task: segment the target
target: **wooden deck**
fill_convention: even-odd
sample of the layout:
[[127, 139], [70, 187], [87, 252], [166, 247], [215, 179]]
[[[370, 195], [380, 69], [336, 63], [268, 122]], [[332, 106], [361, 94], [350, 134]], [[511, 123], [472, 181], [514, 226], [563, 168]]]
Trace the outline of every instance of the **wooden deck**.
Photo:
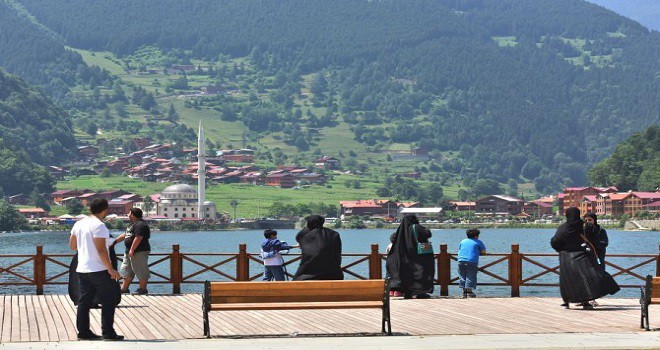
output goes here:
[[[591, 332], [608, 333], [627, 333], [640, 331], [639, 324], [640, 311], [638, 299], [601, 299], [596, 310], [562, 309], [558, 298], [486, 298], [464, 299], [449, 298], [422, 300], [410, 300], [392, 299], [392, 330], [397, 334], [424, 335], [473, 334], [560, 333]], [[363, 333], [376, 333], [380, 331], [380, 310], [370, 309], [344, 310], [254, 311], [231, 311], [210, 313], [211, 332], [213, 336], [268, 336], [298, 334], [348, 335]], [[132, 340], [179, 339], [202, 338], [202, 321], [201, 298], [199, 294], [124, 296], [115, 318], [116, 331]], [[36, 341], [67, 341], [76, 339], [75, 308], [66, 295], [0, 295], [0, 343]], [[100, 310], [92, 310], [92, 329], [100, 334]], [[652, 310], [651, 326], [660, 327], [660, 310]]]

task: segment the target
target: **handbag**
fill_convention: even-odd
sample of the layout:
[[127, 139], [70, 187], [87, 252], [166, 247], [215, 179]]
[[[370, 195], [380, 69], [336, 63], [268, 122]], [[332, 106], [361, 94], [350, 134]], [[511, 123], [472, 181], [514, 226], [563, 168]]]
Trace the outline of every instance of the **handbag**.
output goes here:
[[419, 255], [430, 254], [434, 254], [433, 249], [431, 241], [423, 243], [418, 241], [417, 225], [413, 223], [412, 227], [414, 236], [417, 243], [417, 254]]

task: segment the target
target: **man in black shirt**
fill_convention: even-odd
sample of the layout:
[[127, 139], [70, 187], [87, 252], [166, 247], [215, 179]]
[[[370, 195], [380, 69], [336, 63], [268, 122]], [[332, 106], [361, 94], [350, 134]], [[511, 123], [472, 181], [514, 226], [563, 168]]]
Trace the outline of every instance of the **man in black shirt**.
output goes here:
[[119, 242], [124, 241], [126, 249], [123, 261], [120, 270], [123, 280], [121, 291], [123, 293], [129, 293], [129, 287], [134, 277], [138, 276], [139, 288], [132, 294], [137, 295], [148, 295], [147, 284], [150, 274], [148, 263], [148, 258], [150, 251], [150, 246], [149, 242], [150, 234], [150, 229], [146, 222], [142, 220], [143, 213], [141, 209], [137, 208], [131, 208], [129, 214], [129, 218], [131, 225], [127, 228], [126, 232], [122, 234], [114, 241], [113, 245]]

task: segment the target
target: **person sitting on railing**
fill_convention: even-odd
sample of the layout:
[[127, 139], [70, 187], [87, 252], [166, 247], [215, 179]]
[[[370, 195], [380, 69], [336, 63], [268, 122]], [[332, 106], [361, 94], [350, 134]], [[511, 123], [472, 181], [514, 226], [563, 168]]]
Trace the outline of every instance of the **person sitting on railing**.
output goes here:
[[267, 229], [263, 231], [265, 239], [261, 246], [261, 256], [264, 262], [264, 274], [263, 281], [269, 281], [273, 280], [280, 281], [285, 281], [284, 261], [281, 251], [287, 251], [293, 248], [297, 248], [298, 245], [291, 246], [277, 239], [277, 230]]
[[559, 226], [555, 235], [551, 240], [551, 245], [559, 254], [560, 276], [560, 291], [563, 301], [563, 308], [569, 308], [569, 303], [579, 303], [585, 310], [594, 308], [589, 302], [609, 294], [615, 294], [620, 288], [611, 276], [600, 267], [597, 261], [597, 257], [594, 251], [595, 249], [589, 238], [585, 235], [583, 221], [580, 217], [580, 210], [575, 207], [571, 207], [566, 210], [566, 222]]
[[323, 227], [325, 220], [322, 216], [316, 215], [312, 215], [306, 218], [307, 225], [295, 236], [301, 250], [301, 261], [293, 280], [343, 280], [343, 272], [341, 268], [341, 261], [342, 243], [339, 233], [331, 229]]

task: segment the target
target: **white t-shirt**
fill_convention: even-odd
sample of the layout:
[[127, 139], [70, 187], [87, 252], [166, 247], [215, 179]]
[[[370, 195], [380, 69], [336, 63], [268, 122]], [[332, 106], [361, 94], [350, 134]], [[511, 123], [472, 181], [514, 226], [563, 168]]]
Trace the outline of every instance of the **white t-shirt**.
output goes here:
[[78, 262], [76, 272], [84, 273], [97, 272], [107, 270], [101, 259], [94, 243], [94, 238], [103, 238], [107, 240], [110, 238], [108, 230], [104, 223], [94, 216], [89, 216], [75, 223], [71, 231], [71, 235], [75, 235], [77, 240]]

